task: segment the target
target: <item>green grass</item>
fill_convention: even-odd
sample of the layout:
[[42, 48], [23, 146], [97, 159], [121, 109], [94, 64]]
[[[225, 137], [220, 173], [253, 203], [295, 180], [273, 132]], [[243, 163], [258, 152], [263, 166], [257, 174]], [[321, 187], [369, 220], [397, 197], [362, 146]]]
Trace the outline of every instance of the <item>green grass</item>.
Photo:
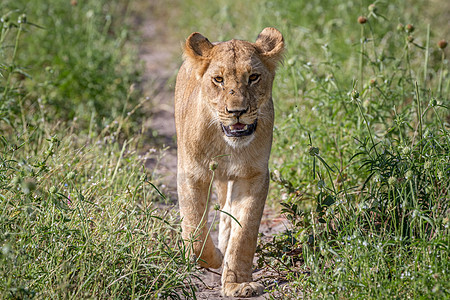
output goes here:
[[[270, 297], [283, 299], [354, 298], [362, 299], [395, 298], [448, 298], [450, 162], [448, 49], [439, 49], [437, 41], [448, 38], [445, 20], [440, 15], [440, 5], [419, 0], [406, 3], [377, 1], [374, 8], [369, 1], [229, 1], [225, 3], [173, 0], [171, 7], [179, 7], [167, 31], [180, 41], [196, 30], [213, 40], [237, 38], [254, 40], [263, 27], [274, 26], [283, 32], [287, 46], [285, 61], [278, 71], [274, 89], [276, 120], [271, 161], [272, 186], [267, 205], [280, 208], [291, 224], [289, 230], [258, 244], [259, 266], [278, 272], [277, 282], [289, 282], [273, 290]], [[154, 185], [158, 180], [146, 166], [149, 160], [158, 160], [160, 149], [143, 150], [153, 146], [146, 128], [142, 127], [141, 106], [148, 105], [139, 88], [141, 69], [135, 44], [138, 37], [130, 25], [130, 7], [127, 1], [70, 1], [46, 4], [41, 1], [6, 1], [1, 2], [0, 72], [0, 298], [164, 298], [193, 297], [192, 276], [196, 273], [188, 252], [181, 244], [178, 213], [159, 209], [164, 200]], [[359, 25], [358, 16], [366, 16], [367, 22]], [[406, 29], [406, 24], [414, 24], [414, 30]], [[166, 14], [159, 6], [158, 13]]]
[[[449, 107], [448, 49], [441, 50], [437, 45], [445, 31], [439, 23], [429, 27], [420, 13], [427, 3], [420, 1], [409, 3], [376, 1], [374, 6], [368, 1], [330, 1], [262, 1], [249, 3], [230, 1], [223, 5], [206, 4], [201, 1], [187, 1], [185, 6], [194, 6], [194, 19], [187, 16], [180, 21], [185, 31], [199, 31], [212, 40], [239, 38], [253, 40], [264, 26], [276, 26], [285, 36], [287, 50], [284, 65], [279, 68], [274, 89], [276, 117], [271, 163], [273, 186], [268, 200], [269, 206], [281, 204], [282, 210], [291, 223], [291, 228], [268, 242], [261, 242], [258, 248], [260, 266], [277, 271], [289, 284], [271, 297], [292, 299], [301, 293], [306, 298], [444, 298], [449, 296], [449, 230], [450, 160]], [[358, 16], [366, 16], [367, 23], [358, 23]], [[436, 7], [430, 7], [429, 11], [436, 11]]]
[[[18, 24], [18, 17], [22, 15], [28, 23], [22, 24], [16, 54], [13, 61], [9, 61], [11, 67], [15, 70], [16, 78], [29, 93], [28, 98], [41, 98], [41, 103], [52, 109], [53, 121], [60, 119], [70, 120], [76, 116], [86, 124], [93, 118], [100, 125], [105, 125], [125, 110], [131, 110], [131, 106], [125, 102], [131, 83], [136, 82], [139, 69], [136, 65], [136, 49], [124, 44], [129, 37], [129, 26], [122, 26], [128, 15], [128, 8], [126, 1], [110, 3], [104, 1], [92, 2], [81, 1], [76, 5], [71, 5], [70, 0], [56, 5], [39, 1], [12, 1], [6, 0], [0, 6], [5, 20], [2, 24], [5, 36], [9, 26], [13, 26], [7, 35], [15, 35], [12, 31]], [[2, 52], [7, 53], [13, 49], [11, 44], [3, 43]], [[21, 73], [17, 73], [19, 67]]]
[[79, 1], [75, 6], [70, 1], [48, 4], [37, 1], [3, 1], [0, 5], [1, 24], [0, 55], [0, 299], [115, 298], [147, 298], [192, 295], [189, 276], [193, 267], [181, 242], [179, 221], [176, 213], [168, 211], [163, 213], [158, 210], [158, 203], [164, 202], [154, 184], [153, 171], [144, 167], [149, 160], [158, 160], [160, 150], [143, 151], [147, 132], [139, 126], [140, 118], [139, 109], [145, 101], [136, 88], [141, 70], [137, 58], [137, 51], [131, 42], [137, 36], [129, 36], [129, 17], [121, 14], [129, 9], [126, 2], [112, 4], [107, 1]]

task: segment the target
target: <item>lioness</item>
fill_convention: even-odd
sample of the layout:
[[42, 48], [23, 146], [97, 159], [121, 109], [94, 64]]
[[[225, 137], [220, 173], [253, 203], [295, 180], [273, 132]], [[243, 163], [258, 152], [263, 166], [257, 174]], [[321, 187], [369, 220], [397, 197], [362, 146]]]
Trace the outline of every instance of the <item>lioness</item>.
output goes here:
[[[274, 114], [272, 98], [272, 87], [276, 68], [282, 57], [284, 42], [282, 34], [276, 28], [265, 28], [259, 35], [255, 43], [233, 39], [227, 42], [213, 43], [199, 33], [193, 33], [187, 38], [184, 48], [184, 62], [178, 73], [175, 92], [175, 116], [178, 145], [178, 174], [177, 183], [182, 223], [183, 239], [193, 242], [193, 250], [202, 267], [219, 268], [223, 265], [222, 280], [222, 292], [223, 296], [248, 297], [261, 294], [264, 288], [260, 283], [252, 282], [252, 264], [256, 246], [258, 232], [269, 184], [268, 161], [271, 149]], [[220, 214], [219, 237], [218, 249], [213, 244], [206, 225], [208, 192], [213, 173], [211, 169], [215, 172], [214, 182], [221, 209], [233, 216], [236, 220], [224, 213]]]

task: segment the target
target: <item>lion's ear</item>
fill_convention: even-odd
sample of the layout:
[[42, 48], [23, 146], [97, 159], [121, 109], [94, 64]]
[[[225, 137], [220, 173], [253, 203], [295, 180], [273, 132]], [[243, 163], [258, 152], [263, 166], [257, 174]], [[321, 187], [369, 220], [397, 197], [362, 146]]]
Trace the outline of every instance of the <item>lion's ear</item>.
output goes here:
[[187, 39], [184, 48], [184, 59], [190, 61], [195, 70], [195, 74], [198, 80], [202, 76], [208, 67], [210, 60], [210, 55], [211, 51], [214, 46], [209, 40], [199, 33], [193, 32]]
[[267, 27], [259, 34], [256, 40], [255, 44], [260, 53], [268, 66], [273, 70], [274, 70], [283, 57], [284, 45], [284, 39], [281, 33], [276, 29], [271, 27]]
[[212, 43], [206, 38], [198, 32], [194, 32], [187, 38], [184, 49], [184, 54], [186, 58], [190, 57], [190, 58], [203, 60], [209, 58], [210, 51], [214, 47]]

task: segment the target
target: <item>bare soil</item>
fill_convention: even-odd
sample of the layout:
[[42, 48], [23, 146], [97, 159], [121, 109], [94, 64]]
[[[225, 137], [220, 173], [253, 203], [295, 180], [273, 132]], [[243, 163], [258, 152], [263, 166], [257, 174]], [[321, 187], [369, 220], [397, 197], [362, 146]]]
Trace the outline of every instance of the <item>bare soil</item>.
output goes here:
[[[177, 200], [176, 187], [176, 145], [173, 101], [175, 77], [181, 61], [181, 45], [183, 41], [171, 35], [167, 26], [167, 19], [175, 17], [167, 10], [170, 5], [160, 6], [157, 2], [148, 4], [142, 4], [139, 9], [145, 9], [146, 13], [138, 13], [136, 19], [136, 26], [141, 34], [142, 40], [139, 47], [140, 57], [145, 64], [145, 73], [143, 77], [143, 85], [144, 93], [150, 97], [150, 108], [143, 108], [148, 111], [149, 117], [145, 126], [153, 135], [151, 148], [161, 149], [161, 159], [150, 161], [147, 167], [151, 170], [155, 170], [155, 176], [160, 182], [164, 192], [173, 200]], [[197, 289], [196, 298], [201, 299], [233, 299], [228, 297], [222, 297], [220, 293], [220, 276], [207, 270], [203, 270], [203, 272], [195, 282]], [[285, 230], [288, 222], [274, 210], [266, 207], [259, 232], [268, 239], [275, 234]], [[267, 270], [259, 270], [255, 269], [253, 274], [254, 280], [262, 282], [269, 288], [276, 284], [276, 276], [272, 276]], [[268, 293], [251, 299], [268, 299]], [[217, 244], [217, 231], [213, 231], [212, 235]], [[220, 273], [220, 269], [213, 272]], [[165, 11], [160, 7], [166, 7]]]
[[[142, 86], [145, 95], [149, 95], [150, 99], [150, 106], [144, 109], [148, 111], [148, 117], [144, 126], [152, 136], [149, 147], [158, 151], [160, 155], [157, 159], [151, 160], [147, 163], [147, 168], [155, 171], [154, 176], [161, 184], [160, 186], [165, 194], [171, 199], [176, 200], [177, 196], [176, 191], [176, 171], [177, 167], [176, 148], [176, 132], [175, 128], [173, 98], [175, 78], [180, 59], [178, 59], [180, 50], [179, 44], [167, 32], [166, 27], [167, 17], [158, 10], [158, 1], [152, 2], [142, 6], [142, 8], [149, 13], [139, 13], [137, 23], [138, 30], [141, 34], [141, 41], [139, 49], [139, 54], [141, 59], [144, 63], [145, 70], [143, 75]], [[139, 19], [140, 15], [146, 16]]]

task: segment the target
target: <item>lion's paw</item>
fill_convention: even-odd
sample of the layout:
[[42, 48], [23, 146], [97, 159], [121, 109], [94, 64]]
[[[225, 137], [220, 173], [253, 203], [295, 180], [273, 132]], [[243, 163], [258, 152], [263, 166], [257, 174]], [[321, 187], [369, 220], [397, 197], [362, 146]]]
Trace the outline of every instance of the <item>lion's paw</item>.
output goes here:
[[225, 283], [222, 289], [222, 292], [223, 296], [242, 297], [249, 297], [261, 295], [263, 293], [264, 287], [262, 284], [255, 282], [245, 282], [241, 283]]

